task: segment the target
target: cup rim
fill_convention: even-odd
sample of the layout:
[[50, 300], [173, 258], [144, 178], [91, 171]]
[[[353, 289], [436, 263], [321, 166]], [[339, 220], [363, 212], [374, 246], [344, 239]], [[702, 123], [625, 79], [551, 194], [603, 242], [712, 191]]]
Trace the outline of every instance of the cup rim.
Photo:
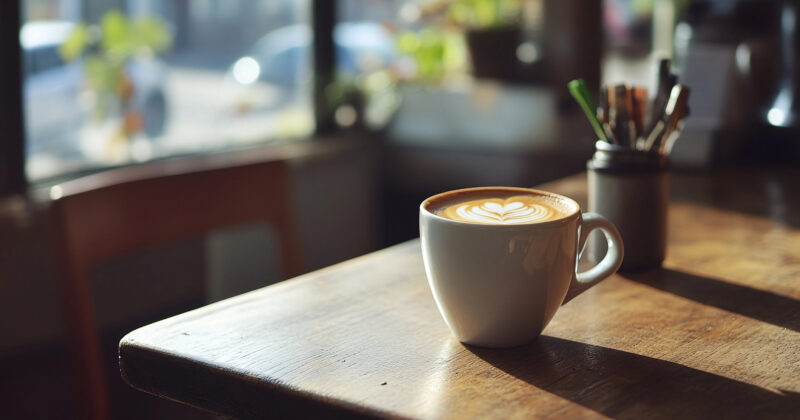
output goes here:
[[[546, 226], [562, 224], [570, 222], [575, 217], [581, 215], [581, 208], [578, 202], [566, 196], [551, 192], [532, 188], [501, 186], [486, 186], [482, 187], [474, 187], [451, 190], [438, 193], [427, 198], [420, 203], [420, 212], [440, 221], [457, 225], [494, 229], [503, 228], [512, 228], [526, 226]], [[547, 196], [574, 204], [575, 211], [564, 216], [553, 220], [542, 222], [533, 222], [509, 224], [486, 224], [467, 222], [454, 220], [440, 216], [427, 209], [427, 205], [433, 200], [445, 195], [467, 192], [486, 190], [497, 190], [516, 191]]]

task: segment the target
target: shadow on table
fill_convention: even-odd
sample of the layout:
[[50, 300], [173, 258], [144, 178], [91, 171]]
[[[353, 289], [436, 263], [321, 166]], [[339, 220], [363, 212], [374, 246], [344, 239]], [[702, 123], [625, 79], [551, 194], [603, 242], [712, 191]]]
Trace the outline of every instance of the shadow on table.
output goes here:
[[659, 269], [639, 273], [623, 274], [624, 277], [642, 284], [707, 305], [712, 306], [778, 326], [800, 332], [800, 301], [766, 291], [711, 278], [699, 276], [669, 269]]
[[499, 369], [534, 386], [607, 416], [618, 418], [732, 418], [788, 418], [796, 415], [800, 409], [800, 394], [793, 392], [775, 392], [759, 387], [671, 362], [604, 347], [542, 335], [534, 344], [508, 349], [491, 349], [465, 346], [470, 352]]
[[751, 167], [721, 170], [700, 174], [680, 174], [673, 177], [671, 196], [672, 201], [683, 201], [711, 206], [718, 209], [767, 218], [778, 224], [795, 228], [800, 227], [800, 195], [794, 193], [797, 184], [800, 180], [800, 170], [793, 167]]

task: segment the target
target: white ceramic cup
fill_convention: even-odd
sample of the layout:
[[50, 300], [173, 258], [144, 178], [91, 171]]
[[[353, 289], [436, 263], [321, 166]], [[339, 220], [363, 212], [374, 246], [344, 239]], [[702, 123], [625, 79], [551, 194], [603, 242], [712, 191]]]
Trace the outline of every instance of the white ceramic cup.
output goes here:
[[[448, 327], [461, 342], [483, 347], [509, 347], [528, 343], [539, 335], [561, 305], [616, 272], [623, 260], [623, 246], [620, 234], [612, 223], [596, 213], [581, 213], [579, 205], [573, 200], [556, 194], [532, 189], [508, 187], [482, 187], [447, 192], [430, 197], [420, 205], [420, 233], [424, 263], [432, 294]], [[563, 217], [546, 222], [514, 224], [480, 224], [456, 221], [435, 214], [428, 208], [444, 195], [495, 190], [505, 193], [545, 195], [558, 200], [572, 211]], [[608, 251], [600, 262], [586, 271], [577, 272], [577, 262], [589, 233], [598, 228], [604, 233], [608, 243]]]

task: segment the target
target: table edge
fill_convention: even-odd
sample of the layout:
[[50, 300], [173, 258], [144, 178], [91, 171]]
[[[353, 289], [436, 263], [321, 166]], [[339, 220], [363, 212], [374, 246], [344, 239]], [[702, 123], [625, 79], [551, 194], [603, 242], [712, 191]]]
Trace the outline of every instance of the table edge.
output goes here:
[[[241, 418], [263, 418], [267, 414], [278, 414], [282, 418], [307, 418], [314, 416], [373, 419], [378, 418], [405, 418], [399, 414], [340, 399], [302, 390], [269, 378], [251, 378], [234, 371], [179, 354], [167, 352], [140, 341], [143, 331], [180, 319], [222, 309], [242, 299], [247, 299], [258, 293], [263, 293], [265, 289], [278, 290], [300, 284], [323, 274], [380, 254], [402, 252], [411, 248], [419, 247], [419, 240], [417, 238], [374, 252], [370, 253], [281, 282], [211, 304], [135, 329], [124, 336], [119, 343], [118, 354], [120, 374], [125, 383], [140, 391], [216, 414]], [[236, 410], [253, 405], [243, 404], [224, 404], [244, 399], [251, 403], [256, 400], [255, 410]], [[213, 400], [201, 397], [202, 395], [219, 395]], [[191, 385], [178, 378], [193, 378]], [[246, 393], [240, 391], [246, 389]]]
[[[133, 340], [122, 339], [119, 348], [120, 373], [124, 381], [133, 388], [143, 392], [216, 414], [244, 419], [251, 418], [263, 418], [267, 415], [277, 415], [281, 418], [306, 418], [322, 416], [340, 418], [376, 419], [381, 418], [401, 418], [398, 414], [377, 409], [336, 398], [308, 392], [272, 380], [246, 378], [235, 372], [154, 349], [141, 346]], [[188, 387], [183, 378], [192, 378], [192, 386]], [[203, 398], [202, 395], [217, 395], [214, 399]], [[250, 404], [236, 404], [240, 400], [247, 400]], [[158, 372], [158, 375], [147, 375], [146, 372]], [[203, 389], [200, 393], [191, 392]]]

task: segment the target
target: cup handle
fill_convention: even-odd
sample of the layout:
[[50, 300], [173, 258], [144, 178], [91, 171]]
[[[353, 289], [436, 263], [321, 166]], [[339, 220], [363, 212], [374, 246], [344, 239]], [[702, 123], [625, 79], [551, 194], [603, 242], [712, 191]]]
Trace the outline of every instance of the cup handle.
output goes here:
[[600, 229], [606, 237], [608, 249], [603, 259], [594, 266], [584, 272], [575, 272], [566, 296], [562, 304], [566, 303], [578, 295], [615, 273], [622, 264], [624, 253], [622, 238], [617, 229], [612, 223], [602, 216], [596, 213], [587, 212], [582, 215], [578, 242], [579, 258], [583, 253], [589, 234], [596, 229]]

